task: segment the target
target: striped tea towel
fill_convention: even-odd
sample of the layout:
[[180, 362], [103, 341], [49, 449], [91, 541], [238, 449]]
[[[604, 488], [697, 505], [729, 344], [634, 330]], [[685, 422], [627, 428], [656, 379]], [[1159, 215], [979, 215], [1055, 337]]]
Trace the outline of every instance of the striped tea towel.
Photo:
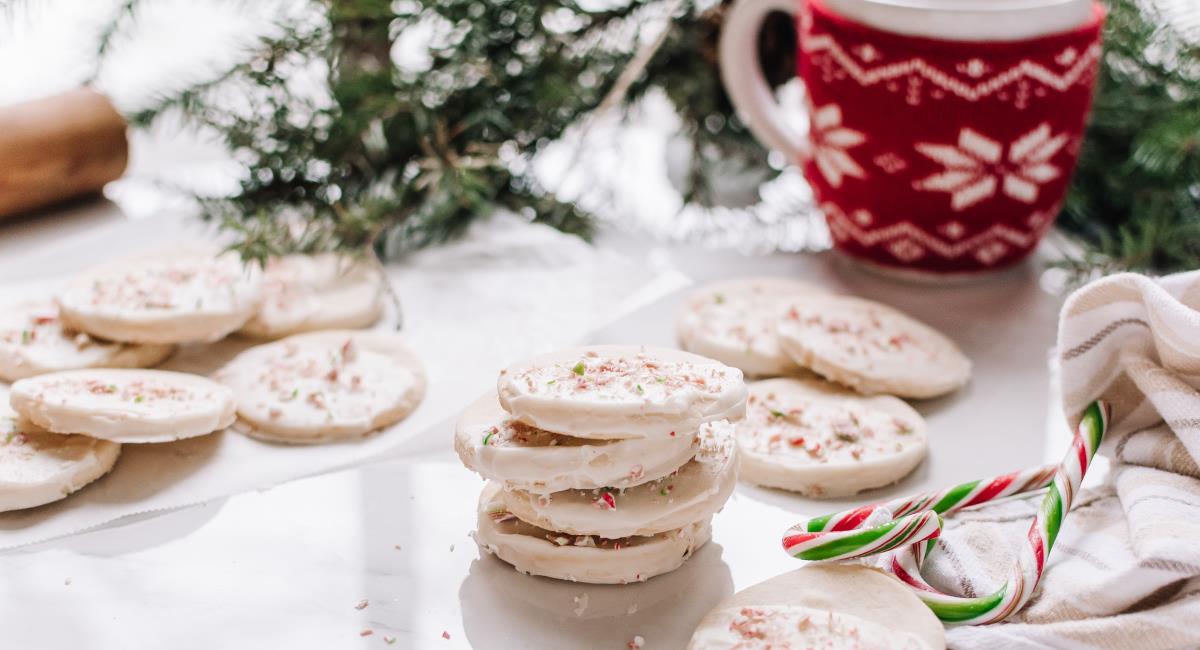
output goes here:
[[[1040, 586], [1031, 603], [1005, 623], [988, 626], [949, 628], [946, 639], [952, 648], [1104, 648], [1142, 650], [1200, 647], [1200, 271], [1156, 279], [1133, 274], [1110, 275], [1078, 290], [1066, 301], [1060, 317], [1057, 357], [1065, 413], [1073, 428], [1086, 405], [1098, 398], [1112, 404], [1112, 425], [1100, 452], [1111, 460], [1113, 468], [1103, 486], [1083, 491], [1064, 524]], [[989, 592], [1001, 582], [1040, 502], [1040, 496], [989, 505], [951, 517], [941, 552], [931, 555], [927, 576], [944, 587], [970, 596]]]

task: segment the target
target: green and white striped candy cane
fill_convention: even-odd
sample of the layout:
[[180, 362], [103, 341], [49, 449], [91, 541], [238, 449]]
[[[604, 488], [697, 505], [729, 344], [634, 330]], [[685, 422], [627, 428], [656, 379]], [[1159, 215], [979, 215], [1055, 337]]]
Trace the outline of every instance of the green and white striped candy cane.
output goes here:
[[[1081, 482], [1107, 429], [1110, 409], [1101, 401], [1088, 406], [1077, 428], [1070, 451], [1059, 465], [1041, 467], [958, 485], [949, 488], [806, 520], [789, 529], [783, 540], [784, 550], [797, 558], [815, 561], [838, 561], [888, 552], [881, 565], [910, 587], [943, 621], [953, 624], [984, 624], [999, 621], [1020, 609], [1029, 600], [1043, 573], [1045, 562]], [[920, 574], [920, 566], [935, 546], [942, 529], [942, 515], [974, 505], [1043, 488], [1049, 488], [1008, 581], [992, 594], [971, 598], [946, 594], [931, 586]]]

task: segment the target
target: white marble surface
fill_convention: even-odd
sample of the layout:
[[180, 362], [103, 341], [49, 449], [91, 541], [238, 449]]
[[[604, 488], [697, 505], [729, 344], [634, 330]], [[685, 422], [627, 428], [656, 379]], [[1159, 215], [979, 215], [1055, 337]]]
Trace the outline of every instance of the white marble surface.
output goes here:
[[[957, 395], [917, 405], [930, 421], [931, 456], [914, 474], [896, 486], [853, 499], [821, 503], [743, 485], [714, 523], [714, 541], [677, 572], [639, 585], [600, 588], [519, 575], [491, 557], [481, 558], [469, 537], [480, 480], [459, 465], [451, 450], [449, 421], [408, 442], [395, 456], [361, 467], [216, 501], [0, 555], [0, 645], [6, 648], [355, 648], [388, 647], [421, 648], [621, 648], [636, 635], [645, 638], [646, 648], [680, 648], [705, 610], [731, 592], [798, 565], [778, 548], [779, 535], [800, 513], [819, 514], [863, 502], [1006, 471], [1060, 457], [1066, 438], [1053, 407], [1045, 356], [1054, 338], [1057, 299], [1042, 291], [1031, 266], [979, 285], [921, 287], [875, 278], [826, 255], [757, 257], [677, 247], [657, 248], [628, 236], [608, 235], [600, 241], [659, 268], [677, 270], [699, 282], [738, 275], [775, 274], [808, 279], [836, 289], [887, 301], [950, 333], [976, 362], [973, 384]], [[52, 257], [63, 229], [86, 234], [102, 252], [108, 226], [86, 206], [73, 219], [26, 221], [0, 226], [0, 279], [33, 278], [32, 271], [2, 264], [18, 252], [41, 251]], [[595, 341], [671, 344], [678, 292], [597, 332]]]

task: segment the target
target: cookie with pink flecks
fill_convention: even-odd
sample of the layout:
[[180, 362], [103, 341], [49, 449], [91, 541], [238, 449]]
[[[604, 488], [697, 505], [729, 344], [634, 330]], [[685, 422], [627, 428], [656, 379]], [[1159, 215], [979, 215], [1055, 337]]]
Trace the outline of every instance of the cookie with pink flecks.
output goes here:
[[263, 275], [263, 302], [257, 314], [241, 328], [240, 332], [250, 336], [272, 339], [303, 332], [338, 329], [352, 329], [366, 327], [377, 321], [382, 313], [383, 282], [379, 272], [365, 262], [331, 254], [316, 255], [292, 255], [268, 260]]
[[0, 306], [0, 380], [12, 381], [54, 371], [96, 367], [137, 368], [157, 365], [172, 353], [175, 347], [168, 345], [147, 345], [120, 343], [97, 339], [85, 333], [65, 328], [59, 316], [58, 308], [51, 300], [31, 300]]
[[829, 295], [808, 297], [790, 303], [781, 313], [776, 326], [779, 340], [784, 350], [799, 364], [831, 380], [866, 394], [882, 393], [913, 398], [929, 398], [953, 392], [967, 383], [971, 373], [971, 363], [954, 342], [933, 328], [895, 309], [877, 302], [846, 296]]
[[51, 432], [67, 434], [76, 433], [117, 442], [140, 443], [165, 442], [208, 434], [229, 426], [234, 420], [234, 397], [229, 389], [205, 377], [170, 371], [130, 369], [87, 369], [44, 374], [18, 381], [11, 386], [10, 403], [15, 412]]
[[497, 386], [500, 403], [517, 420], [542, 429], [576, 437], [602, 439], [670, 436], [694, 432], [705, 422], [740, 419], [744, 415], [746, 391], [742, 371], [698, 355], [664, 348], [606, 345], [566, 349], [511, 366], [501, 372]]
[[204, 247], [187, 247], [127, 259], [90, 271], [76, 280], [58, 299], [63, 325], [107, 340], [146, 344], [167, 344], [215, 341], [238, 329], [257, 312], [261, 299], [260, 275], [256, 267], [245, 264], [234, 254], [219, 255]]
[[782, 350], [776, 336], [776, 321], [787, 301], [808, 295], [825, 294], [824, 290], [806, 283], [785, 278], [745, 278], [713, 283], [695, 290], [686, 297], [677, 319], [677, 335], [682, 348], [740, 369], [749, 377], [763, 377], [795, 374], [801, 368]]
[[751, 586], [725, 599], [701, 620], [687, 646], [688, 650], [723, 650], [731, 648], [869, 648], [883, 650], [943, 650], [945, 646], [944, 627], [929, 608], [899, 581], [873, 568], [843, 565], [810, 565]]
[[722, 509], [735, 487], [737, 478], [737, 460], [731, 425], [723, 421], [704, 424], [698, 434], [699, 447], [695, 457], [675, 471], [656, 480], [621, 489], [609, 487], [587, 490], [568, 490], [547, 495], [533, 494], [520, 489], [505, 490], [501, 496], [508, 510], [523, 520], [548, 529], [575, 534], [592, 534], [607, 538], [649, 535], [682, 527], [691, 522], [706, 519]]
[[76, 435], [49, 433], [20, 417], [6, 405], [0, 403], [0, 512], [31, 508], [63, 499], [103, 476], [114, 466], [120, 451], [120, 445], [113, 442]]
[[481, 550], [494, 555], [523, 573], [583, 583], [600, 584], [622, 584], [638, 582], [675, 570], [709, 540], [711, 532], [709, 518], [689, 523], [679, 528], [650, 535], [618, 538], [605, 538], [594, 535], [578, 535], [549, 530], [524, 521], [508, 510], [501, 496], [503, 491], [499, 484], [492, 482], [485, 486], [479, 500], [477, 528], [473, 535]]
[[910, 473], [925, 457], [928, 446], [924, 419], [904, 401], [891, 396], [864, 396], [843, 387], [818, 379], [779, 378], [750, 384], [746, 419], [738, 423], [736, 435], [740, 460], [739, 479], [754, 484], [793, 491], [815, 498], [841, 497], [894, 483]]
[[214, 378], [232, 389], [237, 396], [238, 430], [257, 438], [282, 443], [315, 443], [357, 439], [401, 420], [418, 406], [425, 393], [425, 372], [418, 358], [399, 334], [391, 332], [343, 330], [301, 334], [251, 348], [241, 353], [215, 374]]
[[693, 458], [699, 443], [696, 435], [679, 433], [675, 436], [605, 440], [572, 437], [550, 432], [516, 421], [500, 407], [494, 395], [488, 394], [468, 407], [457, 421], [454, 446], [464, 465], [488, 479], [499, 481], [508, 488], [519, 489], [535, 494], [545, 494], [571, 489], [589, 489], [607, 487], [624, 488], [663, 478]]

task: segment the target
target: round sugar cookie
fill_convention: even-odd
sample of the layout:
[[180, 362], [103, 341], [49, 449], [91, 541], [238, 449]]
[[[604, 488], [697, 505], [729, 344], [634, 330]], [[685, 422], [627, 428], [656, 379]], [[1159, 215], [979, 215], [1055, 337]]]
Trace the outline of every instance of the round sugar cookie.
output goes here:
[[678, 434], [674, 436], [604, 440], [577, 438], [553, 433], [516, 421], [500, 407], [495, 396], [489, 393], [467, 408], [457, 422], [454, 443], [455, 449], [464, 465], [488, 479], [499, 481], [506, 487], [521, 489], [538, 495], [565, 490], [607, 487], [625, 488], [661, 478], [688, 462], [696, 452], [698, 443], [695, 434]]
[[697, 430], [702, 423], [720, 420], [737, 420], [744, 415], [746, 391], [742, 371], [694, 354], [665, 348], [603, 345], [564, 349], [502, 370], [497, 385], [501, 405], [519, 421], [549, 431], [582, 438], [613, 439], [677, 435]]
[[214, 374], [214, 378], [232, 389], [237, 396], [238, 430], [256, 438], [282, 443], [319, 443], [355, 439], [399, 421], [412, 412], [423, 399], [426, 382], [422, 363], [399, 334], [391, 332], [344, 330], [301, 334], [245, 350]]
[[695, 458], [665, 477], [625, 489], [568, 490], [547, 495], [539, 495], [520, 490], [506, 490], [500, 495], [508, 510], [526, 522], [551, 530], [610, 538], [653, 534], [682, 527], [691, 522], [707, 519], [722, 509], [736, 485], [737, 463], [731, 425], [723, 421], [703, 425], [698, 435], [699, 447]]
[[624, 584], [643, 581], [676, 569], [710, 539], [710, 521], [706, 518], [675, 529], [648, 536], [608, 539], [590, 535], [571, 535], [544, 529], [521, 520], [508, 511], [500, 495], [502, 489], [498, 483], [489, 482], [481, 493], [475, 539], [481, 550], [493, 554], [523, 573], [577, 582], [597, 584]]
[[64, 328], [59, 317], [58, 307], [51, 300], [30, 300], [0, 306], [0, 380], [12, 381], [44, 373], [75, 369], [104, 367], [117, 368], [139, 368], [157, 365], [169, 356], [174, 348], [168, 345], [145, 345], [117, 343], [96, 339], [85, 333]]
[[383, 285], [379, 273], [367, 263], [334, 254], [291, 255], [268, 260], [263, 275], [263, 300], [258, 312], [239, 331], [245, 335], [262, 338], [277, 338], [298, 333], [334, 329], [355, 329], [369, 326], [378, 320], [382, 312]]
[[11, 386], [10, 403], [16, 412], [39, 426], [56, 433], [80, 433], [91, 437], [125, 443], [158, 443], [205, 435], [229, 426], [234, 421], [234, 397], [229, 389], [205, 377], [172, 371], [121, 369], [85, 369], [46, 374], [21, 380]]
[[739, 478], [749, 483], [793, 491], [814, 498], [842, 497], [896, 482], [912, 471], [927, 454], [926, 426], [922, 417], [906, 403], [892, 396], [865, 397], [845, 388], [817, 379], [778, 378], [750, 384], [746, 418], [737, 424], [736, 433], [740, 462]]
[[784, 278], [761, 277], [738, 279], [713, 283], [695, 290], [686, 297], [677, 322], [677, 335], [682, 348], [740, 369], [749, 377], [788, 375], [798, 372], [800, 368], [781, 348], [776, 336], [776, 322], [787, 301], [808, 295], [828, 293], [813, 285]]
[[899, 311], [880, 303], [852, 297], [828, 295], [808, 297], [789, 303], [777, 323], [777, 333], [783, 349], [800, 365], [808, 368], [829, 379], [868, 394], [887, 393], [913, 398], [929, 398], [949, 393], [965, 385], [970, 377], [971, 363], [951, 340], [936, 330]]
[[109, 472], [119, 456], [120, 444], [78, 435], [65, 435], [46, 432], [19, 416], [6, 405], [0, 404], [0, 512], [31, 508], [60, 500], [81, 489]]
[[944, 628], [940, 621], [910, 590], [895, 579], [875, 569], [856, 565], [809, 565], [752, 586], [725, 599], [702, 619], [688, 645], [688, 650], [722, 650], [736, 648], [765, 650], [769, 648], [868, 648], [882, 650], [941, 650], [945, 649]]
[[215, 341], [240, 328], [258, 310], [261, 299], [261, 279], [257, 267], [246, 265], [233, 253], [218, 255], [203, 248], [188, 248], [125, 260], [88, 272], [76, 280], [58, 300], [64, 326], [110, 340], [134, 343], [163, 344]]

